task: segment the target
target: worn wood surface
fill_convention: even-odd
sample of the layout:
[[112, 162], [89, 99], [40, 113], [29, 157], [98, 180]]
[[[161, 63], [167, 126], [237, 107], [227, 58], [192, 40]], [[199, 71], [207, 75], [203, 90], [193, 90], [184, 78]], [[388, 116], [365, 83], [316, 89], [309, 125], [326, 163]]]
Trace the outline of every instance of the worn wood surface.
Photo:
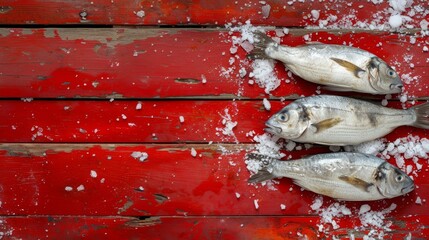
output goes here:
[[[361, 0], [351, 1], [341, 0], [301, 1], [293, 0], [289, 1], [277, 0], [262, 1], [250, 0], [233, 0], [213, 1], [209, 0], [193, 1], [182, 1], [178, 0], [166, 1], [158, 1], [152, 0], [148, 1], [116, 0], [105, 1], [99, 0], [80, 0], [71, 2], [65, 1], [37, 0], [26, 0], [22, 1], [5, 1], [0, 4], [0, 21], [4, 24], [101, 24], [128, 25], [221, 25], [234, 21], [243, 21], [250, 20], [256, 24], [265, 24], [269, 25], [302, 27], [311, 25], [318, 26], [320, 20], [325, 20], [334, 15], [336, 19], [331, 17], [331, 24], [345, 22], [359, 26], [357, 22], [370, 23], [372, 19], [384, 18], [383, 23], [388, 20], [389, 12], [386, 10], [390, 7], [388, 1], [373, 1]], [[420, 20], [425, 16], [425, 12], [417, 11], [408, 24], [418, 28]], [[414, 6], [418, 5], [425, 9], [429, 6], [426, 0], [414, 0]], [[311, 10], [321, 11], [319, 21], [312, 20]], [[265, 18], [262, 13], [262, 6], [270, 6], [269, 16]], [[372, 2], [381, 2], [376, 5]], [[346, 17], [350, 15], [354, 17]]]
[[[246, 51], [239, 46], [237, 54], [230, 54], [231, 38], [227, 31], [212, 29], [130, 29], [126, 28], [102, 29], [55, 29], [1, 29], [0, 34], [0, 90], [2, 98], [19, 98], [23, 97], [44, 98], [80, 98], [84, 97], [101, 98], [213, 98], [219, 99], [246, 98], [259, 99], [267, 96], [257, 84], [248, 84], [252, 65], [246, 58]], [[427, 98], [429, 76], [428, 67], [429, 52], [424, 52], [423, 48], [427, 45], [428, 37], [415, 37], [415, 44], [410, 44], [410, 35], [392, 34], [385, 32], [372, 33], [343, 31], [323, 32], [312, 30], [291, 30], [290, 34], [282, 37], [282, 43], [293, 46], [306, 43], [304, 36], [308, 37], [307, 41], [316, 41], [335, 44], [349, 44], [369, 51], [377, 55], [396, 68], [399, 74], [406, 79], [415, 78], [410, 82], [406, 82], [405, 89], [410, 98]], [[296, 76], [288, 76], [282, 63], [276, 63], [276, 72], [282, 83], [280, 87], [271, 93], [273, 97], [282, 97], [292, 99], [303, 95], [308, 96], [316, 93], [317, 85], [300, 79]], [[243, 79], [239, 75], [239, 68], [247, 69], [248, 74]], [[233, 64], [228, 63], [231, 58], [235, 59]], [[322, 89], [321, 93], [330, 93]], [[224, 73], [231, 69], [229, 74]], [[203, 77], [207, 82], [203, 83]]]
[[[236, 53], [231, 53], [232, 39], [238, 32], [230, 33], [223, 24], [238, 25], [248, 20], [253, 24], [266, 26], [269, 35], [273, 37], [284, 27], [290, 27], [289, 34], [280, 37], [281, 43], [292, 46], [313, 42], [350, 45], [370, 51], [394, 67], [405, 82], [405, 93], [410, 101], [401, 104], [396, 94], [388, 103], [388, 107], [399, 108], [422, 104], [429, 98], [429, 68], [428, 35], [421, 28], [421, 20], [428, 19], [428, 1], [416, 0], [401, 13], [407, 20], [400, 29], [390, 30], [388, 26], [389, 16], [393, 13], [390, 1], [296, 1], [250, 1], [234, 0], [212, 1], [116, 1], [65, 1], [25, 0], [0, 2], [0, 137], [0, 239], [107, 239], [305, 239], [362, 238], [366, 235], [391, 239], [425, 239], [429, 234], [428, 202], [429, 194], [428, 158], [405, 159], [403, 170], [409, 170], [417, 186], [411, 194], [393, 199], [371, 202], [343, 202], [324, 197], [321, 208], [325, 211], [333, 204], [344, 205], [351, 214], [333, 218], [340, 227], [324, 222], [321, 215], [329, 213], [311, 209], [318, 195], [301, 189], [286, 178], [267, 185], [248, 185], [249, 174], [243, 156], [257, 144], [252, 136], [263, 134], [264, 123], [272, 114], [298, 97], [324, 93], [347, 95], [380, 102], [385, 96], [329, 92], [288, 73], [280, 62], [275, 63], [275, 71], [281, 82], [280, 87], [268, 94], [256, 84], [249, 84], [252, 61], [246, 60], [246, 51], [239, 45]], [[420, 138], [429, 138], [428, 131], [404, 126], [385, 137], [388, 142], [411, 135]], [[300, 150], [280, 150], [290, 159], [334, 150], [323, 146], [307, 147], [299, 143]], [[365, 224], [360, 208], [368, 203], [373, 214], [380, 213], [375, 225]], [[237, 124], [231, 137], [222, 133], [226, 111]], [[262, 98], [270, 99], [272, 109], [268, 112], [263, 105]], [[135, 155], [145, 151], [149, 157], [141, 162]], [[269, 17], [263, 17], [262, 9], [270, 6]], [[245, 78], [238, 75], [241, 67], [247, 71]], [[317, 20], [310, 13], [315, 9], [320, 16]], [[384, 31], [368, 30], [382, 26]], [[389, 163], [397, 163], [392, 155]], [[393, 204], [395, 209], [384, 213]]]
[[[60, 142], [66, 143], [70, 142], [79, 143], [85, 142], [118, 143], [169, 143], [212, 142], [244, 143], [253, 142], [253, 136], [263, 134], [265, 120], [292, 101], [271, 101], [272, 110], [268, 111], [263, 107], [263, 101], [238, 101], [222, 100], [218, 101], [190, 100], [170, 100], [166, 101], [148, 100], [93, 101], [58, 100], [54, 101], [25, 100], [6, 100], [0, 101], [0, 111], [4, 114], [0, 119], [0, 142], [43, 142], [47, 143]], [[385, 137], [391, 141], [412, 134], [426, 136], [428, 131], [404, 125]], [[238, 122], [231, 135], [225, 135], [222, 131], [226, 126], [222, 123], [228, 114], [233, 122]], [[388, 107], [401, 108], [401, 104], [396, 101], [391, 101]], [[179, 122], [182, 115], [184, 122]], [[423, 102], [415, 102], [416, 106]], [[142, 109], [135, 109], [139, 105]]]
[[[5, 231], [6, 240], [12, 236], [18, 239], [27, 239], [31, 238], [40, 239], [107, 239], [170, 239], [174, 238], [187, 239], [242, 239], [246, 240], [261, 239], [301, 239], [307, 237], [307, 239], [352, 238], [360, 239], [374, 229], [366, 228], [351, 230], [344, 228], [318, 233], [318, 217], [304, 216], [258, 217], [234, 216], [230, 217], [157, 217], [142, 219], [127, 217], [86, 217], [54, 216], [40, 217], [36, 216], [31, 218], [19, 217], [4, 217], [0, 219], [4, 223], [0, 227], [1, 231]], [[385, 231], [385, 239], [404, 239], [408, 237], [415, 239], [425, 239], [429, 233], [427, 226], [420, 222], [428, 222], [428, 216], [424, 215], [418, 218], [410, 217], [400, 217], [393, 222], [392, 231]], [[357, 219], [352, 218], [347, 227], [353, 228], [352, 222]]]
[[[249, 173], [243, 160], [245, 152], [251, 150], [253, 145], [232, 144], [228, 145], [208, 144], [145, 144], [132, 145], [114, 144], [0, 144], [0, 160], [2, 164], [0, 171], [1, 202], [0, 215], [77, 215], [108, 216], [112, 215], [133, 216], [190, 216], [199, 215], [203, 216], [282, 215], [306, 215], [313, 212], [310, 207], [317, 194], [302, 190], [288, 179], [282, 179], [273, 187], [248, 185]], [[426, 204], [415, 204], [416, 198], [428, 199], [429, 193], [429, 186], [426, 160], [418, 160], [424, 170], [413, 176], [418, 188], [406, 196], [383, 201], [368, 202], [373, 209], [385, 209], [393, 203], [399, 205], [391, 216], [417, 215], [425, 212], [427, 208]], [[292, 158], [298, 158], [308, 154], [327, 152], [326, 148], [314, 147], [308, 150], [284, 152]], [[147, 152], [149, 156], [147, 160], [142, 162], [132, 156], [133, 152]], [[362, 202], [346, 203], [349, 208], [359, 210]], [[323, 202], [327, 206], [335, 201], [326, 197]], [[192, 147], [197, 151], [197, 157], [190, 156]], [[255, 209], [254, 200], [258, 200], [259, 208]], [[283, 211], [280, 207], [281, 203], [287, 206]], [[91, 171], [96, 171], [96, 177], [90, 175]], [[414, 165], [411, 160], [407, 160], [407, 164]], [[67, 192], [66, 187], [73, 188]], [[78, 190], [81, 185], [84, 189]]]

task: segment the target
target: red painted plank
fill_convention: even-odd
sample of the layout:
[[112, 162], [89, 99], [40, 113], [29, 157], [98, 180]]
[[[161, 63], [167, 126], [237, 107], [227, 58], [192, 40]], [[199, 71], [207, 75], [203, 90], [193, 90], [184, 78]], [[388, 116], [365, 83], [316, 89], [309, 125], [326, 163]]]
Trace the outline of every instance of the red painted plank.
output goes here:
[[[75, 1], [71, 3], [66, 1], [38, 0], [26, 0], [24, 1], [8, 1], [1, 4], [0, 20], [4, 24], [104, 24], [129, 25], [188, 24], [193, 25], [197, 24], [222, 25], [233, 20], [244, 21], [250, 19], [253, 23], [283, 26], [319, 26], [320, 21], [329, 19], [330, 25], [340, 24], [340, 26], [359, 26], [358, 22], [368, 23], [381, 18], [377, 23], [382, 24], [387, 23], [389, 15], [389, 2], [385, 1], [375, 5], [371, 1], [359, 0], [351, 2], [345, 0], [329, 1], [297, 1], [269, 0], [264, 4], [256, 0], [229, 0], [217, 1], [213, 0], [187, 1], [174, 0], [170, 1], [135, 1], [127, 0], [117, 1], [113, 0], [109, 1], [96, 0], [90, 1]], [[425, 16], [423, 12], [415, 11], [408, 25], [418, 26], [421, 19]], [[420, 9], [427, 9], [427, 2], [423, 0], [415, 0], [412, 6], [420, 6]], [[312, 10], [320, 10], [320, 17], [318, 21], [314, 21], [310, 14]], [[267, 19], [261, 13], [264, 5], [269, 5], [271, 9]], [[402, 15], [406, 15], [412, 10], [408, 7]], [[138, 11], [143, 11], [138, 17]]]
[[[220, 145], [155, 145], [151, 144], [145, 145], [35, 144], [0, 144], [0, 198], [1, 204], [0, 215], [83, 215], [94, 216], [99, 215], [148, 216], [237, 215], [303, 215], [314, 214], [310, 207], [317, 195], [307, 191], [303, 191], [288, 179], [279, 179], [279, 184], [274, 186], [277, 190], [259, 185], [255, 187], [246, 183], [250, 175], [245, 166], [244, 159], [245, 150], [252, 146], [246, 145], [223, 145], [229, 153], [222, 153]], [[372, 210], [380, 211], [395, 203], [398, 207], [385, 217], [393, 217], [426, 213], [428, 208], [425, 200], [429, 199], [429, 181], [427, 160], [419, 159], [422, 169], [417, 176], [413, 175], [417, 188], [407, 196], [368, 203]], [[290, 152], [292, 158], [329, 151], [325, 148], [311, 148], [310, 150]], [[345, 204], [355, 216], [363, 203], [349, 202]], [[136, 151], [149, 153], [146, 161], [141, 162], [130, 155]], [[336, 201], [325, 197], [323, 207], [327, 207]], [[192, 146], [198, 152], [196, 157], [191, 156]], [[421, 205], [415, 203], [418, 196], [422, 201]], [[406, 160], [406, 165], [414, 165], [411, 160]], [[255, 208], [254, 200], [258, 200], [259, 208]], [[287, 206], [283, 211], [280, 207], [281, 203]]]
[[[344, 228], [338, 230], [323, 232], [317, 232], [317, 218], [313, 217], [288, 216], [280, 217], [211, 217], [207, 218], [195, 217], [164, 217], [141, 220], [123, 217], [77, 217], [54, 216], [50, 217], [14, 217], [0, 218], [3, 223], [0, 228], [5, 233], [6, 239], [27, 239], [31, 238], [38, 239], [48, 238], [53, 239], [131, 239], [241, 239], [265, 239], [269, 240], [286, 239], [298, 239], [302, 237], [307, 239], [334, 238], [349, 238], [353, 235], [356, 239], [360, 239], [372, 229], [366, 228], [358, 230], [347, 224]], [[429, 219], [426, 215], [417, 217], [399, 217], [393, 226], [394, 231], [383, 231], [387, 239], [403, 239], [408, 236], [414, 239], [422, 239], [429, 235], [428, 227]]]
[[[151, 29], [2, 29], [0, 39], [0, 98], [16, 97], [53, 98], [64, 97], [73, 98], [77, 97], [118, 98], [163, 98], [178, 97], [235, 98], [240, 97], [260, 98], [267, 96], [262, 88], [248, 83], [249, 77], [240, 78], [238, 73], [241, 66], [251, 72], [250, 62], [245, 59], [246, 52], [240, 47], [235, 55], [230, 54], [230, 36], [225, 32], [217, 30]], [[410, 36], [385, 33], [374, 34], [366, 33], [338, 33], [314, 32], [308, 35], [310, 41], [341, 44], [346, 43], [372, 52], [393, 65], [404, 79], [418, 79], [404, 85], [410, 97], [429, 97], [428, 52], [424, 52], [423, 48], [429, 42], [428, 37], [417, 37], [415, 44], [410, 44]], [[297, 77], [289, 78], [281, 63], [277, 63], [275, 68], [282, 85], [272, 93], [273, 97], [295, 98], [301, 95], [311, 95], [316, 93], [317, 85], [302, 80]], [[291, 33], [282, 38], [282, 43], [294, 46], [304, 43], [304, 37], [309, 31], [291, 30]], [[231, 75], [222, 77], [222, 68], [227, 69], [231, 68]], [[236, 60], [231, 66], [228, 62], [232, 56]], [[202, 77], [207, 78], [207, 83], [202, 83]]]
[[[192, 100], [172, 101], [138, 101], [124, 100], [111, 102], [107, 101], [83, 101], [61, 100], [52, 101], [38, 100], [27, 102], [16, 100], [2, 100], [0, 104], [0, 111], [3, 115], [0, 119], [0, 142], [95, 142], [114, 143], [125, 142], [129, 143], [196, 142], [251, 142], [253, 138], [247, 134], [252, 131], [262, 135], [265, 121], [272, 115], [290, 102], [271, 101], [272, 111], [266, 111], [261, 101], [196, 101]], [[388, 136], [388, 139], [393, 140], [400, 137], [405, 137], [410, 133], [426, 137], [428, 131], [411, 127], [401, 127]], [[222, 130], [227, 126], [222, 122], [226, 115], [227, 110], [232, 122], [237, 122], [236, 127], [232, 128], [233, 134], [225, 135]], [[398, 102], [391, 102], [389, 106], [398, 108]], [[180, 116], [184, 116], [184, 122], [180, 123]], [[141, 110], [136, 109], [137, 105], [141, 105]]]

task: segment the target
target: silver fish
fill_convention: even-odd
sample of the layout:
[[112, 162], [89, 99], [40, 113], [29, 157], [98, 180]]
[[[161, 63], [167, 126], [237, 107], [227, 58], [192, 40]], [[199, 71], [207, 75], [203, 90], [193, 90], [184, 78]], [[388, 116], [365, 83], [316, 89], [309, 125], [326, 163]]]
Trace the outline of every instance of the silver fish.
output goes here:
[[256, 183], [271, 179], [284, 177], [293, 179], [294, 183], [310, 191], [337, 199], [348, 201], [366, 201], [397, 197], [411, 192], [414, 188], [414, 184], [413, 180], [398, 168], [377, 157], [360, 153], [354, 153], [343, 152], [339, 153], [320, 154], [296, 160], [279, 161], [280, 160], [257, 154], [251, 153], [246, 156], [248, 160], [261, 161], [262, 165], [262, 169], [248, 180], [249, 183]]
[[266, 123], [265, 131], [290, 140], [300, 142], [342, 146], [347, 145], [354, 145], [379, 138], [389, 133], [398, 127], [403, 125], [412, 126], [420, 128], [429, 129], [429, 103], [418, 105], [405, 110], [384, 107], [365, 101], [346, 97], [326, 95], [315, 96], [302, 98], [294, 101], [272, 116]]
[[247, 56], [252, 59], [275, 59], [284, 63], [287, 68], [295, 74], [304, 79], [311, 82], [323, 85], [327, 85], [326, 89], [337, 91], [351, 91], [375, 94], [386, 94], [399, 93], [402, 91], [403, 85], [397, 73], [385, 62], [373, 54], [358, 48], [340, 45], [316, 43], [293, 47], [278, 44], [263, 33], [259, 32], [255, 32], [255, 49]]

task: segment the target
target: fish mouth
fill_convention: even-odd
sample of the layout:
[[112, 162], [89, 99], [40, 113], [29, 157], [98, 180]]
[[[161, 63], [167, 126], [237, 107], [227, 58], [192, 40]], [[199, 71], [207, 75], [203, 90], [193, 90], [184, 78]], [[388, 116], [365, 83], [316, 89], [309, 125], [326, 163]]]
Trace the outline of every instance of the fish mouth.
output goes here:
[[414, 184], [410, 184], [410, 185], [403, 188], [402, 188], [401, 192], [402, 194], [406, 194], [414, 190], [415, 187]]
[[397, 83], [399, 84], [392, 84], [390, 85], [391, 93], [401, 93], [403, 88], [404, 87], [402, 83]]
[[280, 127], [277, 127], [272, 125], [268, 123], [265, 124], [267, 128], [264, 128], [265, 131], [272, 134], [281, 134], [282, 130]]

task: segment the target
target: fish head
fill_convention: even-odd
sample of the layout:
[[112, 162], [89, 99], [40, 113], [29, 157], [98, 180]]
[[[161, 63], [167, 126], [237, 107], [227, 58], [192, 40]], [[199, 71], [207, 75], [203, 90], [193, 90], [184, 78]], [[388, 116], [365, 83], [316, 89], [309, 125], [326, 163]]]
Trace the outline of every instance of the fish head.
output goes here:
[[368, 69], [369, 71], [369, 81], [372, 88], [377, 92], [383, 94], [388, 94], [401, 93], [403, 88], [403, 84], [399, 76], [394, 69], [391, 68], [387, 63], [376, 57], [372, 57], [370, 61]]
[[266, 126], [265, 131], [283, 138], [290, 139], [295, 139], [301, 136], [303, 132], [307, 129], [308, 125], [308, 118], [305, 108], [295, 103], [291, 103], [275, 114], [267, 120], [265, 124]]
[[414, 182], [409, 176], [399, 169], [391, 165], [386, 162], [380, 166], [378, 171], [377, 176], [379, 182], [378, 189], [381, 194], [387, 198], [391, 198], [399, 196], [404, 195], [414, 190], [415, 187]]

